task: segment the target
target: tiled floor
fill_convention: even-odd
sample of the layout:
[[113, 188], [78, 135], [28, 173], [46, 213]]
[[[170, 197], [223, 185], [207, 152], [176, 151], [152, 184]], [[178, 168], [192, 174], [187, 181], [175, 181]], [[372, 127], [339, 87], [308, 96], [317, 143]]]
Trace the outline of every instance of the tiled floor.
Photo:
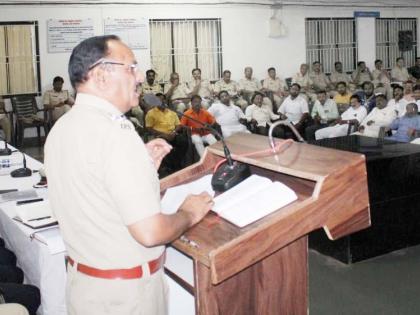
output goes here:
[[[352, 265], [346, 265], [313, 251], [309, 252], [309, 285], [310, 315], [410, 315], [420, 314], [420, 246], [418, 246]], [[38, 145], [37, 139], [28, 139], [20, 149], [26, 153], [43, 162], [43, 147]]]

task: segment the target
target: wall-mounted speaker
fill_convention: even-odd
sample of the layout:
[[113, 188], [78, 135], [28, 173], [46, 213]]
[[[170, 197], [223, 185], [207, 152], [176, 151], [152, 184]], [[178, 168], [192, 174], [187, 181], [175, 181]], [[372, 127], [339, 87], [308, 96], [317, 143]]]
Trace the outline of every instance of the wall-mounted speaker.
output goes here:
[[405, 31], [399, 31], [398, 34], [398, 46], [400, 51], [408, 51], [412, 50], [413, 44], [413, 32], [409, 30]]

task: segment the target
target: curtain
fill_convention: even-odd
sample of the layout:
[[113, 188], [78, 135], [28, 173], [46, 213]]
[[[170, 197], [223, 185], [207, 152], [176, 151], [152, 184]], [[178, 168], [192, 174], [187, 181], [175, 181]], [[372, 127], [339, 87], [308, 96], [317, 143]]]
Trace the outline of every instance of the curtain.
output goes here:
[[5, 34], [5, 28], [4, 26], [0, 26], [0, 95], [3, 95], [8, 94], [7, 91], [7, 76], [6, 67], [7, 67], [6, 62], [6, 55]]
[[216, 80], [220, 78], [220, 75], [218, 67], [218, 63], [219, 53], [221, 46], [219, 42], [218, 31], [218, 20], [203, 20], [201, 21], [197, 21], [197, 37], [198, 59], [198, 66], [202, 71], [202, 77], [206, 79], [212, 80]]
[[151, 63], [152, 67], [156, 72], [156, 80], [159, 82], [164, 82], [168, 81], [172, 70], [171, 31], [171, 22], [167, 21], [152, 21], [150, 25], [151, 43]]
[[174, 46], [175, 64], [175, 68], [178, 73], [180, 77], [180, 82], [186, 82], [190, 81], [192, 77], [191, 73], [192, 69], [196, 67], [196, 63], [195, 58], [196, 57], [195, 44], [194, 25], [192, 21], [175, 21], [173, 24]]

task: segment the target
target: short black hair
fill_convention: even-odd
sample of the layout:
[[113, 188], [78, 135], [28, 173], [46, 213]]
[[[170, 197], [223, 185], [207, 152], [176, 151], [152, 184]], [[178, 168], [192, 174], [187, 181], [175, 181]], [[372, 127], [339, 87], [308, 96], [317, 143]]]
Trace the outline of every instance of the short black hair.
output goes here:
[[228, 91], [224, 90], [221, 90], [218, 95], [218, 96], [220, 100], [220, 96], [224, 93], [229, 95]]
[[336, 65], [341, 64], [343, 63], [340, 61], [336, 61], [334, 64], [334, 66], [338, 66]]
[[363, 89], [364, 89], [366, 85], [372, 85], [374, 87], [373, 83], [370, 81], [364, 81], [361, 86], [362, 88]]
[[164, 97], [162, 98], [166, 100], [166, 95], [162, 93], [158, 92], [160, 93], [156, 93], [155, 96], [158, 97]]
[[301, 86], [297, 83], [292, 83], [290, 87], [297, 86], [299, 90], [301, 90]]
[[224, 70], [223, 73], [223, 75], [227, 73], [230, 73], [231, 75], [231, 71], [229, 70]]
[[413, 88], [413, 91], [418, 90], [420, 90], [420, 84], [416, 84]]
[[337, 88], [339, 84], [340, 85], [345, 85], [343, 86], [347, 87], [347, 83], [344, 81], [339, 81], [337, 84]]
[[263, 96], [265, 95], [260, 92], [255, 92], [252, 96], [251, 98], [251, 102], [254, 103], [254, 101], [255, 97], [259, 95], [263, 97], [265, 97]]
[[156, 74], [156, 72], [152, 69], [150, 69], [146, 71], [146, 76], [150, 73]]
[[84, 40], [77, 45], [73, 50], [70, 57], [68, 68], [69, 75], [72, 86], [75, 88], [80, 84], [86, 81], [88, 72], [90, 71], [90, 67], [96, 62], [107, 55], [109, 50], [108, 46], [108, 42], [112, 40], [119, 41], [119, 37], [114, 35], [107, 35], [103, 36], [95, 36]]
[[397, 59], [396, 57], [396, 62], [398, 62], [400, 60], [404, 60], [404, 58], [402, 57], [398, 57]]
[[312, 65], [319, 64], [320, 64], [320, 61], [314, 61], [312, 64]]
[[361, 99], [359, 95], [358, 94], [354, 94], [349, 98], [352, 99], [357, 99], [358, 102], [361, 103]]
[[326, 95], [327, 94], [326, 90], [320, 89], [322, 90], [318, 90], [316, 94], [325, 94]]
[[195, 99], [199, 99], [201, 101], [202, 100], [201, 96], [196, 94], [197, 95], [193, 95], [191, 98], [191, 102]]
[[365, 64], [365, 61], [358, 61], [357, 66], [360, 66], [361, 64]]
[[64, 83], [64, 79], [62, 77], [58, 76], [56, 76], [55, 78], [54, 76], [53, 83], [53, 84], [57, 82], [59, 82]]
[[376, 59], [374, 63], [375, 65], [380, 62], [381, 63], [382, 63], [384, 62], [380, 59]]
[[404, 91], [404, 89], [401, 85], [397, 84], [393, 86], [393, 91], [397, 89], [401, 89], [399, 90]]
[[192, 71], [192, 73], [197, 70], [200, 72], [201, 75], [201, 69], [199, 68], [194, 68]]
[[267, 72], [269, 72], [273, 70], [275, 71], [277, 70], [273, 67], [269, 67], [271, 68], [268, 68]]

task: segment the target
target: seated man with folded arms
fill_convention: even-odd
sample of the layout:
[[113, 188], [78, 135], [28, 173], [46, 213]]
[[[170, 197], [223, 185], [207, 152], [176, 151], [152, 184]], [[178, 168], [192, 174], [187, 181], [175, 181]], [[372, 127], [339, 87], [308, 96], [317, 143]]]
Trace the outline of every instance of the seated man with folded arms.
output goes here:
[[337, 105], [338, 111], [340, 115], [348, 109], [350, 105], [350, 98], [352, 94], [349, 93], [347, 89], [347, 84], [343, 81], [337, 83], [337, 93], [334, 97], [333, 99]]
[[215, 117], [217, 123], [221, 126], [223, 137], [227, 138], [228, 137], [235, 133], [242, 132], [249, 132], [245, 125], [247, 121], [245, 115], [239, 107], [234, 105], [231, 101], [231, 98], [228, 92], [223, 90], [218, 94], [219, 101], [214, 102], [207, 111]]
[[262, 86], [265, 91], [270, 94], [269, 97], [271, 97], [273, 102], [277, 110], [281, 104], [286, 96], [288, 95], [287, 89], [287, 85], [285, 81], [276, 76], [276, 68], [272, 67], [268, 69], [268, 76], [263, 82]]
[[177, 171], [183, 167], [183, 162], [188, 146], [188, 139], [186, 134], [182, 132], [183, 126], [181, 125], [177, 114], [167, 108], [165, 96], [161, 93], [157, 93], [156, 96], [160, 98], [162, 102], [161, 106], [154, 107], [147, 112], [145, 120], [147, 131], [155, 137], [164, 138], [173, 148], [165, 157], [162, 162], [162, 165], [169, 167], [173, 171]]
[[178, 73], [172, 73], [170, 76], [170, 82], [164, 85], [164, 93], [169, 104], [175, 109], [180, 112], [184, 112], [188, 108], [189, 100], [190, 102], [191, 93], [190, 89], [184, 83], [180, 83], [180, 81]]
[[[278, 111], [282, 120], [286, 119], [290, 121], [301, 135], [304, 136], [304, 132], [308, 122], [309, 118], [309, 110], [307, 101], [300, 94], [300, 87], [298, 83], [293, 83], [290, 88], [290, 94], [283, 102]], [[283, 138], [290, 137], [288, 134], [295, 136], [290, 131], [288, 127], [282, 125], [278, 127], [280, 132], [279, 136]]]
[[383, 128], [389, 127], [392, 122], [396, 117], [396, 113], [394, 109], [387, 106], [387, 97], [381, 93], [376, 95], [376, 106], [363, 120], [358, 128], [358, 132], [354, 133], [355, 134], [376, 138], [380, 136], [380, 131], [385, 129]]
[[263, 99], [264, 95], [259, 92], [255, 92], [251, 99], [252, 104], [246, 108], [245, 115], [248, 122], [251, 126], [252, 131], [258, 134], [267, 135], [268, 133], [269, 127], [274, 120], [279, 120], [280, 116], [273, 113], [271, 109], [263, 104]]
[[391, 97], [392, 95], [392, 90], [390, 86], [391, 80], [390, 74], [389, 74], [387, 70], [383, 68], [383, 64], [382, 60], [378, 59], [376, 60], [375, 61], [375, 68], [372, 72], [373, 81], [372, 82], [374, 85], [375, 89], [375, 93], [382, 93], [386, 95], [387, 97]]
[[216, 138], [212, 135], [210, 131], [202, 125], [197, 122], [191, 119], [187, 118], [190, 117], [203, 123], [209, 125], [214, 125], [216, 122], [215, 118], [206, 110], [201, 106], [202, 98], [198, 95], [193, 95], [191, 98], [191, 108], [186, 111], [181, 119], [181, 124], [187, 127], [190, 127], [192, 135], [191, 137], [197, 151], [201, 158], [204, 153], [204, 142], [210, 145], [217, 142]]
[[330, 81], [332, 85], [333, 90], [337, 91], [337, 84], [340, 82], [345, 82], [346, 84], [346, 86], [349, 82], [349, 76], [344, 72], [343, 71], [343, 67], [342, 62], [338, 61], [334, 63], [334, 69], [331, 73], [330, 77]]
[[[239, 84], [239, 93], [241, 97], [236, 103], [245, 112], [246, 107], [252, 103], [251, 98], [255, 92], [262, 92], [262, 86], [261, 82], [257, 79], [253, 77], [253, 71], [252, 67], [246, 67], [244, 70], [244, 78], [240, 79]], [[272, 103], [270, 99], [264, 96], [263, 104], [269, 106], [272, 110]]]
[[63, 77], [57, 76], [53, 80], [53, 89], [45, 92], [43, 98], [44, 109], [51, 109], [52, 118], [51, 116], [52, 122], [57, 121], [60, 117], [70, 110], [72, 105], [74, 104], [74, 99], [70, 94], [68, 90], [64, 90], [62, 89], [64, 81]]
[[403, 97], [403, 87], [399, 85], [393, 85], [393, 98], [389, 101], [387, 106], [394, 109], [396, 112], [398, 117], [403, 117], [406, 111], [406, 106], [408, 103]]
[[308, 100], [315, 101], [316, 99], [316, 95], [313, 90], [313, 82], [310, 77], [309, 74], [309, 66], [306, 64], [301, 64], [299, 72], [295, 74], [292, 79], [292, 83], [297, 83], [301, 88], [300, 87], [300, 92], [307, 102], [310, 101]]
[[409, 142], [415, 139], [420, 131], [420, 118], [418, 115], [418, 107], [416, 103], [410, 103], [406, 105], [406, 111], [402, 117], [396, 118], [386, 130], [395, 130], [396, 132], [391, 136], [384, 138], [390, 140], [401, 142]]
[[347, 135], [349, 128], [349, 124], [353, 125], [358, 124], [367, 116], [367, 112], [365, 107], [361, 105], [360, 97], [356, 94], [351, 96], [350, 102], [351, 106], [336, 120], [336, 124], [332, 126], [315, 131], [315, 139], [317, 140], [326, 138], [330, 138], [343, 136]]
[[222, 79], [221, 79], [214, 84], [214, 92], [217, 96], [222, 91], [227, 91], [230, 96], [232, 101], [236, 102], [239, 98], [238, 93], [239, 90], [238, 85], [235, 80], [231, 80], [231, 71], [229, 70], [224, 70]]
[[354, 84], [356, 84], [357, 87], [361, 87], [362, 84], [367, 81], [367, 82], [371, 82], [373, 79], [373, 77], [369, 69], [364, 61], [359, 61], [357, 64], [357, 69], [353, 71], [352, 76], [352, 80]]
[[406, 67], [405, 68], [405, 63], [404, 58], [400, 57], [397, 57], [395, 66], [391, 71], [391, 81], [394, 82], [398, 82], [402, 84], [409, 80], [410, 76]]
[[191, 90], [191, 94], [193, 95], [197, 95], [201, 96], [202, 100], [202, 105], [205, 109], [209, 108], [209, 107], [213, 101], [212, 93], [213, 95], [213, 93], [211, 85], [209, 81], [207, 80], [203, 80], [201, 77], [201, 70], [200, 68], [196, 68], [192, 70], [192, 75], [193, 79], [188, 83], [189, 90]]
[[11, 138], [11, 123], [9, 118], [6, 113], [5, 106], [5, 104], [3, 99], [0, 95], [0, 126], [3, 131], [5, 136], [4, 139], [6, 142], [10, 143], [12, 139]]
[[306, 140], [315, 140], [315, 133], [317, 130], [331, 126], [331, 124], [335, 122], [339, 116], [337, 106], [335, 102], [331, 99], [327, 97], [326, 91], [321, 90], [317, 92], [318, 100], [315, 102], [311, 113], [314, 123], [313, 125], [306, 127], [305, 132]]

